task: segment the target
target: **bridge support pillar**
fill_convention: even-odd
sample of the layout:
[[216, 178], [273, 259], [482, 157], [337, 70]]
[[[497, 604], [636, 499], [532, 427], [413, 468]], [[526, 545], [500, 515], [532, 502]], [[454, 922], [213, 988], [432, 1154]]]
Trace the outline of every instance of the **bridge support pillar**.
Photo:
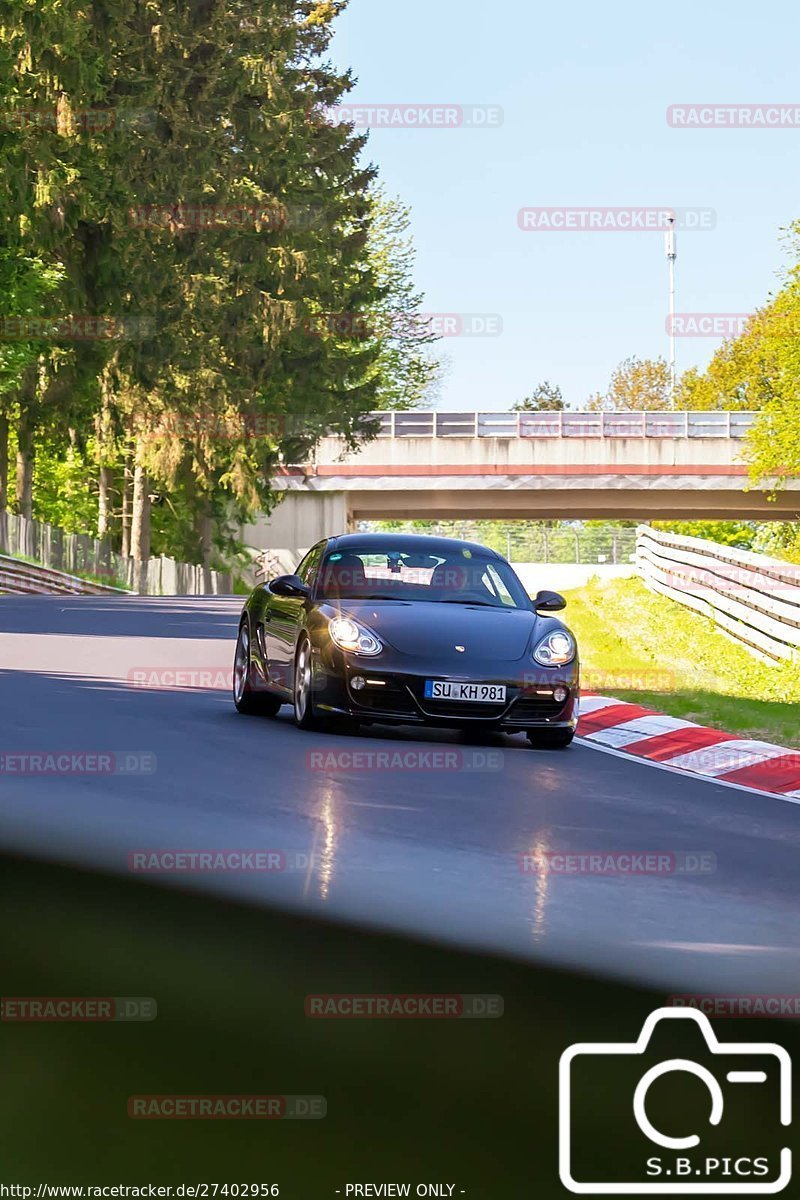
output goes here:
[[294, 570], [303, 554], [322, 538], [351, 531], [353, 524], [346, 492], [290, 492], [286, 494], [269, 516], [260, 518], [257, 523], [243, 527], [241, 536], [246, 545], [259, 555], [269, 551], [268, 574], [288, 573]]

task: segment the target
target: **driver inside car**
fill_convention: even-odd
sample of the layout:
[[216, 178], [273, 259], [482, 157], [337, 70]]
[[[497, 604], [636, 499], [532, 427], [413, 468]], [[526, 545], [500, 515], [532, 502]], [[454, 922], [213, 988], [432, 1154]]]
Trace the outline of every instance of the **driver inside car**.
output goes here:
[[483, 564], [466, 564], [462, 562], [443, 562], [437, 566], [433, 572], [430, 583], [431, 589], [437, 593], [436, 599], [466, 602], [470, 600], [479, 600], [484, 603], [497, 604], [497, 598], [486, 585], [485, 569]]

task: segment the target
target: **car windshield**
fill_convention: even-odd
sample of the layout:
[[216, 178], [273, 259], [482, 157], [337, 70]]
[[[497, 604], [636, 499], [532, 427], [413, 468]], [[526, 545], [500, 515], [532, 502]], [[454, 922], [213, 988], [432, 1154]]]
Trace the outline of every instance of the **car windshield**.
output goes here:
[[530, 600], [517, 577], [504, 560], [455, 544], [452, 550], [416, 553], [398, 549], [388, 543], [385, 549], [350, 547], [329, 554], [323, 565], [320, 582], [320, 598], [333, 601], [348, 599], [394, 600], [479, 605], [502, 609], [531, 609]]

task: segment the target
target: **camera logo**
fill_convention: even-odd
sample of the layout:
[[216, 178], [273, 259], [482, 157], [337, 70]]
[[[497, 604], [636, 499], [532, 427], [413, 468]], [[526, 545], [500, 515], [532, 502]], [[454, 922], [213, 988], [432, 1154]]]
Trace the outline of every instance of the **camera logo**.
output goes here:
[[[791, 1179], [791, 1152], [780, 1129], [791, 1123], [791, 1060], [785, 1048], [773, 1043], [718, 1042], [707, 1016], [694, 1009], [659, 1008], [647, 1018], [636, 1043], [577, 1043], [567, 1048], [560, 1058], [559, 1169], [562, 1185], [575, 1194], [702, 1194], [707, 1195], [774, 1194], [784, 1189]], [[702, 1060], [664, 1055], [665, 1041], [689, 1042]]]

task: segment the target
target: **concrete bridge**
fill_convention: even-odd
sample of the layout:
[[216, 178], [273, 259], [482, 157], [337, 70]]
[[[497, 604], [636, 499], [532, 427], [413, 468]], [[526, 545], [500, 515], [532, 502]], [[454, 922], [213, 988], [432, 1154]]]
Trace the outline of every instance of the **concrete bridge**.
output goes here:
[[772, 504], [761, 491], [749, 491], [744, 439], [756, 416], [742, 411], [615, 413], [581, 412], [495, 413], [415, 412], [375, 413], [379, 435], [354, 453], [338, 437], [321, 440], [311, 463], [284, 466], [273, 484], [285, 497], [271, 518], [245, 529], [245, 541], [257, 549], [307, 548], [324, 535], [353, 528], [356, 521], [371, 519], [794, 519], [800, 511], [800, 479], [793, 480]]

